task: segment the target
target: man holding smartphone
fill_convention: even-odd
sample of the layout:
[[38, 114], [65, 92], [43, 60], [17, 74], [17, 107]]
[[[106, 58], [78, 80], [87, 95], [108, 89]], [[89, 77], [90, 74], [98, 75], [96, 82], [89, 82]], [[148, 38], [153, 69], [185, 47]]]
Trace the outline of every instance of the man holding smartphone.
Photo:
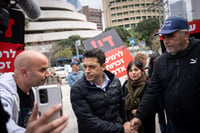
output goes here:
[[80, 79], [72, 86], [71, 91], [71, 99], [72, 107], [77, 117], [79, 133], [127, 133], [131, 132], [130, 129], [130, 123], [128, 122], [124, 124], [125, 107], [121, 88], [121, 84], [118, 78], [113, 74], [105, 69], [106, 66], [105, 61], [106, 57], [103, 51], [99, 49], [93, 49], [85, 52], [83, 59], [84, 69], [84, 76]]
[[14, 73], [7, 73], [0, 76], [0, 98], [4, 109], [10, 116], [9, 120], [7, 123], [7, 128], [8, 132], [26, 132], [30, 133], [49, 132], [55, 131], [60, 132], [67, 126], [68, 116], [63, 116], [59, 118], [54, 121], [47, 123], [48, 119], [63, 107], [59, 104], [46, 111], [38, 120], [37, 118], [38, 110], [37, 103], [34, 104], [33, 88], [44, 84], [49, 74], [47, 70], [48, 66], [48, 60], [46, 56], [38, 52], [34, 51], [24, 51], [19, 54], [16, 58], [14, 62], [14, 69], [15, 67]]

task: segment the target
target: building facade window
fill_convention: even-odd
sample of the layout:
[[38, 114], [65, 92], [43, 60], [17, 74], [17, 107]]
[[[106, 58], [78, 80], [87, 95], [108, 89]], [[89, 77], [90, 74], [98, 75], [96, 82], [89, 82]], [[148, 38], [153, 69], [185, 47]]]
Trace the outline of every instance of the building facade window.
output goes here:
[[[150, 7], [154, 5], [152, 4], [156, 1], [154, 0], [103, 0], [104, 3], [104, 1], [108, 1], [112, 4], [114, 4], [109, 8], [114, 8], [111, 12], [111, 14], [108, 13], [110, 21], [111, 24], [108, 23], [108, 26], [116, 26], [123, 25], [124, 28], [128, 27], [129, 24], [129, 28], [136, 26], [140, 21], [150, 18], [153, 18], [153, 16], [158, 17], [162, 17], [162, 13], [161, 15], [162, 10], [158, 11], [160, 10], [157, 9], [153, 11], [153, 7], [152, 10], [146, 10]], [[112, 25], [113, 21], [112, 22], [113, 18], [116, 19], [116, 23]], [[127, 24], [126, 26], [124, 25]]]
[[124, 18], [124, 21], [129, 21], [129, 18]]
[[128, 5], [129, 8], [133, 8], [134, 7], [132, 3], [131, 5]]
[[137, 25], [133, 23], [132, 25], [131, 23], [131, 28], [133, 28]]
[[118, 21], [116, 20], [112, 20], [112, 23], [116, 23]]
[[127, 15], [129, 13], [127, 12], [123, 12], [124, 15]]
[[117, 13], [117, 16], [122, 16], [122, 13]]
[[128, 8], [128, 6], [127, 5], [123, 5], [122, 9], [123, 8]]
[[130, 17], [130, 20], [135, 20], [135, 17]]
[[121, 6], [117, 6], [116, 9], [121, 9]]
[[124, 20], [122, 19], [118, 19], [118, 22], [122, 22]]
[[138, 20], [140, 20], [142, 18], [139, 16], [135, 18]]
[[125, 24], [125, 28], [129, 28], [131, 26], [129, 24]]
[[135, 4], [135, 7], [139, 7], [139, 4]]
[[116, 8], [111, 8], [111, 11], [114, 11], [115, 9]]
[[140, 10], [137, 10], [136, 13], [140, 13]]
[[115, 17], [117, 15], [115, 14], [111, 14], [112, 17]]
[[143, 21], [145, 18], [146, 20], [146, 16], [142, 16]]

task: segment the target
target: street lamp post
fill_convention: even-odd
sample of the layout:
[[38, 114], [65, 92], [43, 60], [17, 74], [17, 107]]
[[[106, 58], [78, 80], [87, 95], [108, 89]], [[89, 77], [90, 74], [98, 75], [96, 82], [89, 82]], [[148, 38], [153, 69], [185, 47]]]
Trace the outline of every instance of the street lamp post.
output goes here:
[[80, 45], [80, 40], [76, 40], [78, 41], [75, 41], [76, 53], [79, 60], [79, 52], [78, 48]]

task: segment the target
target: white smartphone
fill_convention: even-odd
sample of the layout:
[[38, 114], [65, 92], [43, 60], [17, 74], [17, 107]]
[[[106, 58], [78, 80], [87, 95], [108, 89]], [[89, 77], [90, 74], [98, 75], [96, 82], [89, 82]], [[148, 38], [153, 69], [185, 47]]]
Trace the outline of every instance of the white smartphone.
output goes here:
[[[42, 85], [44, 86], [39, 86], [36, 90], [36, 100], [38, 104], [38, 111], [40, 117], [44, 112], [52, 107], [57, 104], [62, 104], [62, 95], [61, 88], [57, 85]], [[49, 118], [48, 122], [56, 119], [62, 116], [62, 109], [59, 111], [51, 117]]]

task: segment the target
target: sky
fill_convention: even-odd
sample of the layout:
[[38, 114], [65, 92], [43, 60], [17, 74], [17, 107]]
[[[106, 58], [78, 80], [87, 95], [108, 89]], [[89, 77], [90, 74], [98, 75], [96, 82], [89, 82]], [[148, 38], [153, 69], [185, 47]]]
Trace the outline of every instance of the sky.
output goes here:
[[101, 9], [102, 7], [102, 0], [79, 0], [82, 6], [89, 5], [90, 9], [91, 8]]

